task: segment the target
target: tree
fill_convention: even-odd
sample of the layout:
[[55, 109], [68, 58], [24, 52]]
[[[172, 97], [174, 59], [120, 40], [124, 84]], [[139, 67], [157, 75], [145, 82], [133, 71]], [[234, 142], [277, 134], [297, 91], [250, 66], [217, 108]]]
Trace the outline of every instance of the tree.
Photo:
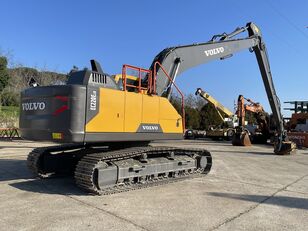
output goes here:
[[[190, 129], [205, 130], [209, 129], [210, 126], [219, 126], [223, 125], [223, 121], [221, 119], [216, 109], [212, 104], [208, 103], [206, 104], [205, 100], [200, 97], [197, 97], [191, 94], [185, 96], [185, 120], [186, 128]], [[171, 94], [171, 103], [175, 108], [180, 115], [182, 113], [181, 108], [181, 99], [174, 94]]]
[[200, 128], [203, 129], [207, 130], [211, 126], [217, 126], [222, 124], [221, 118], [220, 117], [216, 109], [212, 104], [208, 103], [201, 108], [200, 113]]
[[19, 94], [15, 93], [13, 93], [15, 92], [9, 89], [11, 88], [5, 88], [1, 93], [1, 105], [4, 106], [18, 106], [19, 104], [20, 98]]
[[0, 92], [1, 94], [3, 90], [8, 84], [9, 80], [9, 76], [7, 68], [7, 63], [8, 65], [6, 57], [1, 56], [0, 59]]
[[187, 106], [185, 106], [185, 120], [186, 128], [193, 129], [199, 129], [200, 127], [200, 115], [199, 111], [195, 108]]
[[170, 101], [171, 103], [180, 115], [182, 112], [181, 99], [174, 95], [171, 95]]

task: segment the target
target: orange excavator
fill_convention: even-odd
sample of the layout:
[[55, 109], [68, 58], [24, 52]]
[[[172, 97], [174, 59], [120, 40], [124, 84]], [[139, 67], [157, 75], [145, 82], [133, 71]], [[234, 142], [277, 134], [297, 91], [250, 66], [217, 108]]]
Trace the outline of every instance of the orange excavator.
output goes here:
[[308, 101], [291, 101], [287, 102], [284, 102], [290, 104], [294, 107], [290, 108], [285, 108], [283, 109], [293, 111], [291, 118], [288, 118], [289, 120], [286, 124], [287, 133], [290, 140], [296, 143], [296, 145], [300, 148], [308, 148]]
[[[237, 108], [236, 114], [238, 118], [239, 125], [236, 129], [236, 132], [232, 140], [232, 144], [236, 146], [250, 146], [251, 142], [256, 143], [267, 143], [267, 141], [273, 134], [270, 129], [270, 118], [268, 114], [264, 110], [261, 104], [255, 102], [250, 99], [245, 98], [243, 95], [239, 95], [238, 99]], [[245, 126], [245, 116], [247, 112], [251, 112], [256, 120], [257, 124], [257, 128], [251, 133]], [[247, 101], [247, 103], [244, 102]]]

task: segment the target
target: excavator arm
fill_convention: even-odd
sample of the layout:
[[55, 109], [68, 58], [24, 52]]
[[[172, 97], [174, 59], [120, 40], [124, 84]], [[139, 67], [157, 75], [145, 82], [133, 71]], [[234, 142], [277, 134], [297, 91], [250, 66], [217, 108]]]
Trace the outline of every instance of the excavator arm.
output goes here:
[[[160, 96], [165, 96], [170, 99], [172, 86], [172, 82], [175, 82], [176, 77], [185, 71], [196, 66], [218, 59], [222, 60], [231, 56], [235, 53], [248, 48], [250, 51], [255, 53], [269, 102], [275, 119], [279, 125], [277, 131], [277, 138], [275, 144], [275, 153], [280, 154], [290, 153], [293, 147], [293, 143], [287, 142], [287, 136], [283, 126], [283, 120], [281, 112], [280, 103], [275, 91], [266, 49], [260, 30], [254, 23], [250, 22], [245, 27], [239, 28], [229, 34], [224, 33], [219, 35], [215, 35], [209, 42], [175, 47], [167, 48], [160, 52], [154, 59], [150, 68], [152, 71], [157, 70], [154, 74], [156, 77], [156, 93]], [[171, 77], [172, 81], [165, 77], [162, 68], [154, 67], [158, 61], [164, 68], [169, 76]], [[248, 37], [237, 39], [231, 39], [235, 36], [248, 30]]]
[[[254, 35], [241, 39], [235, 39], [231, 40], [230, 38], [248, 29], [248, 27], [256, 27], [253, 23], [248, 23], [246, 27], [238, 28], [230, 34], [215, 35], [209, 42], [175, 47], [167, 48], [160, 52], [154, 59], [150, 68], [154, 72], [154, 66], [157, 61], [165, 68], [174, 83], [177, 76], [189, 69], [199, 65], [204, 64], [213, 60], [220, 59], [222, 60], [226, 58], [231, 57], [234, 53], [257, 46], [259, 42], [258, 36]], [[158, 95], [170, 97], [172, 84], [166, 76], [161, 68], [157, 67], [156, 70], [156, 91]], [[220, 38], [219, 42], [216, 38]]]
[[224, 118], [227, 117], [229, 118], [233, 116], [233, 114], [229, 109], [225, 107], [214, 98], [206, 92], [204, 91], [200, 88], [198, 88], [195, 93], [195, 95], [199, 95], [205, 100], [211, 104], [215, 107], [222, 121], [224, 121]]

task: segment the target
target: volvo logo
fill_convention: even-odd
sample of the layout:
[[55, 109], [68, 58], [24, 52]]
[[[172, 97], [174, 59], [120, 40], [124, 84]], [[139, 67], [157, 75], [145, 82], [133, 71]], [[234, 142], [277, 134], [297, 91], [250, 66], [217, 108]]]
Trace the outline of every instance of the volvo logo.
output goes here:
[[29, 103], [22, 103], [22, 110], [25, 111], [41, 110], [44, 110], [46, 106], [45, 102], [33, 102]]
[[221, 53], [225, 52], [224, 51], [224, 47], [219, 47], [217, 48], [212, 49], [208, 50], [206, 50], [203, 52], [207, 55], [205, 56], [210, 56], [215, 55]]
[[138, 128], [137, 132], [146, 133], [161, 133], [163, 132], [162, 129], [159, 124], [140, 124]]
[[158, 131], [159, 129], [160, 128], [156, 125], [142, 125], [142, 129], [144, 130], [153, 131]]

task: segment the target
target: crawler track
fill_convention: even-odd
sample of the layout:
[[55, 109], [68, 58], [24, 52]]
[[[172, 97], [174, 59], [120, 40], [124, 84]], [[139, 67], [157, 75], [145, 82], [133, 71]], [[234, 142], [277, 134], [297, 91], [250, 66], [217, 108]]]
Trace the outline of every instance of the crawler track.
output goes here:
[[[187, 149], [167, 147], [136, 147], [110, 151], [87, 148], [81, 145], [60, 145], [60, 146], [37, 148], [28, 154], [27, 164], [30, 170], [36, 175], [45, 178], [55, 173], [70, 172], [71, 174], [74, 170], [74, 175], [77, 186], [90, 193], [103, 195], [116, 193], [154, 186], [170, 183], [185, 179], [199, 177], [206, 175], [210, 171], [212, 164], [212, 157], [208, 151], [200, 149]], [[124, 160], [138, 159], [145, 155], [150, 159], [158, 156], [162, 157], [166, 157], [171, 154], [178, 156], [189, 157], [197, 159], [203, 157], [206, 159], [206, 165], [194, 168], [192, 171], [180, 171], [168, 172], [159, 174], [154, 177], [150, 175], [145, 175], [137, 179], [128, 179], [123, 182], [117, 183], [111, 186], [100, 188], [97, 182], [96, 170], [100, 168], [104, 164]], [[48, 166], [52, 159], [58, 159], [52, 167]]]
[[[28, 155], [27, 160], [27, 165], [29, 169], [33, 174], [42, 178], [48, 177], [52, 174], [62, 172], [68, 173], [74, 169], [79, 159], [88, 153], [94, 153], [93, 149], [85, 149], [84, 145], [80, 144], [66, 144], [62, 145], [45, 147], [41, 147], [33, 149]], [[48, 163], [50, 160], [53, 161], [54, 165]]]
[[[104, 195], [139, 189], [173, 182], [189, 178], [200, 177], [206, 175], [210, 171], [212, 164], [212, 158], [209, 152], [199, 149], [187, 149], [163, 147], [145, 147], [143, 148], [130, 148], [122, 150], [101, 153], [91, 154], [84, 157], [78, 162], [75, 172], [75, 180], [77, 185], [81, 188], [91, 193]], [[95, 171], [100, 165], [100, 163], [110, 162], [133, 158], [137, 158], [142, 155], [146, 154], [148, 158], [159, 155], [159, 157], [169, 153], [172, 152], [176, 155], [195, 156], [201, 156], [206, 157], [207, 163], [204, 168], [197, 168], [191, 172], [183, 172], [181, 171], [173, 173], [170, 178], [167, 174], [152, 178], [149, 176], [142, 176], [146, 180], [140, 181], [131, 180], [124, 183], [122, 182], [102, 189], [97, 186]]]

